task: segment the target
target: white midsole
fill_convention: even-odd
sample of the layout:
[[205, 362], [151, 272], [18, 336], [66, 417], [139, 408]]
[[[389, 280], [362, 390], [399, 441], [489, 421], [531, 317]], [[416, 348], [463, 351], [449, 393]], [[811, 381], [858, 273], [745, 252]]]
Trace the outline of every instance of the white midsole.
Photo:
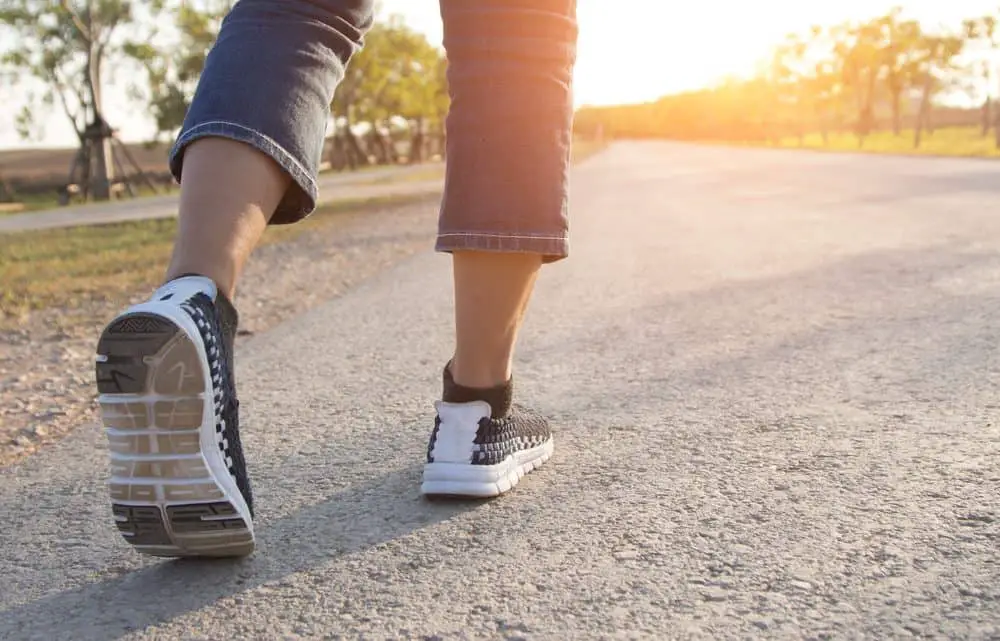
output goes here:
[[488, 496], [503, 492], [517, 484], [521, 477], [532, 470], [551, 456], [554, 450], [554, 441], [550, 437], [544, 444], [518, 452], [499, 463], [491, 466], [475, 465], [464, 463], [427, 463], [424, 467], [422, 490], [426, 493], [453, 491], [460, 494]]
[[[193, 319], [182, 309], [175, 305], [156, 301], [151, 301], [130, 307], [124, 314], [144, 313], [157, 315], [168, 320], [183, 330], [194, 345], [203, 364], [204, 396], [207, 402], [203, 403], [203, 417], [199, 435], [200, 455], [203, 462], [227, 500], [234, 506], [253, 536], [253, 525], [249, 509], [243, 496], [229, 470], [217, 441], [214, 401], [214, 390], [209, 363], [201, 335]], [[107, 400], [123, 397], [118, 395], [110, 395]], [[148, 395], [137, 395], [149, 399]], [[112, 452], [112, 457], [118, 456]]]

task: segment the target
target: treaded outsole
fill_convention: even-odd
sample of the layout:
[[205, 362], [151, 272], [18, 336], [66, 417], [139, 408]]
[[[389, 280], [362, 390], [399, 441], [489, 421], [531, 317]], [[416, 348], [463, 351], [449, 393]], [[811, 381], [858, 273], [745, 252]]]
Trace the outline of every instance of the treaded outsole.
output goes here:
[[211, 388], [207, 387], [203, 362], [196, 347], [184, 330], [169, 319], [150, 312], [133, 312], [119, 317], [104, 330], [97, 346], [96, 380], [103, 423], [108, 437], [111, 462], [110, 492], [113, 518], [123, 538], [141, 553], [169, 557], [224, 557], [249, 555], [254, 549], [253, 533], [205, 461], [201, 440], [206, 403], [213, 403]]
[[546, 442], [532, 449], [519, 452], [502, 463], [492, 466], [487, 466], [457, 463], [426, 463], [424, 469], [421, 493], [428, 498], [493, 498], [511, 491], [523, 477], [538, 468], [550, 459], [554, 451], [554, 440], [550, 437]]

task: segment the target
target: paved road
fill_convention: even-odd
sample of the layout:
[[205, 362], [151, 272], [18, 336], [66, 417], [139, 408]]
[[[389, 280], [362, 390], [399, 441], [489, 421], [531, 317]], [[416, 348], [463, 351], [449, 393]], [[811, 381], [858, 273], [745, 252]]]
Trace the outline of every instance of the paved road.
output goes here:
[[520, 397], [552, 415], [557, 431], [557, 456], [506, 498], [486, 503], [426, 503], [417, 493], [432, 400], [449, 346], [449, 265], [446, 258], [426, 253], [246, 344], [240, 356], [247, 438], [260, 509], [261, 549], [240, 563], [162, 562], [138, 558], [116, 537], [101, 483], [106, 469], [103, 441], [91, 425], [15, 469], [0, 472], [0, 639], [581, 638], [997, 638], [1000, 633], [1000, 408], [1000, 216], [1000, 166], [986, 162], [903, 159], [635, 144], [616, 145], [574, 169], [574, 256], [546, 270], [520, 347]]
[[[177, 215], [178, 195], [171, 195], [82, 205], [37, 212], [0, 216], [0, 234], [6, 233], [93, 224], [98, 224], [172, 217]], [[444, 182], [440, 179], [425, 179], [420, 176], [441, 165], [436, 163], [403, 167], [380, 168], [356, 173], [326, 173], [319, 177], [319, 203], [324, 204], [340, 200], [363, 199], [399, 195], [418, 195], [440, 191]], [[395, 182], [390, 181], [410, 176], [414, 180]]]

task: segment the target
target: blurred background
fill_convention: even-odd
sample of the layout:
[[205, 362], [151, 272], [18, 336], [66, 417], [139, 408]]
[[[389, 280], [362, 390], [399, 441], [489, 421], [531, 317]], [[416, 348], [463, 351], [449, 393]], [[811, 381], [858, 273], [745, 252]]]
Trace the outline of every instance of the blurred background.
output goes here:
[[[795, 4], [774, 0], [749, 3], [715, 0], [680, 5], [649, 0], [579, 0], [580, 38], [575, 84], [577, 139], [588, 141], [646, 137], [743, 144], [987, 156], [1000, 154], [1000, 111], [992, 105], [999, 92], [1000, 6], [984, 0], [917, 0], [896, 4], [857, 0]], [[5, 213], [49, 208], [81, 201], [140, 196], [174, 189], [165, 165], [168, 142], [176, 134], [229, 0], [72, 1], [4, 0], [0, 4], [0, 206]], [[441, 158], [447, 103], [439, 12], [435, 0], [383, 0], [366, 49], [355, 59], [331, 107], [324, 170], [345, 171], [376, 165], [412, 164]]]

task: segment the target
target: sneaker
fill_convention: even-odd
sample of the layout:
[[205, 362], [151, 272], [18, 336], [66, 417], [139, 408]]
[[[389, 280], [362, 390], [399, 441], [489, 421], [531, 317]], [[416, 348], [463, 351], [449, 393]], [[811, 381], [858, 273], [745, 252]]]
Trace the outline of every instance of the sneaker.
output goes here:
[[444, 369], [444, 400], [436, 403], [437, 415], [429, 443], [421, 490], [424, 495], [483, 497], [499, 496], [515, 487], [522, 477], [547, 461], [553, 453], [553, 440], [547, 421], [541, 416], [523, 407], [511, 403], [513, 387], [511, 382], [490, 390], [473, 390], [456, 385], [448, 368]]
[[171, 281], [156, 291], [150, 300], [127, 309], [106, 327], [97, 346], [96, 379], [103, 424], [107, 433], [111, 460], [109, 485], [114, 519], [123, 538], [140, 552], [157, 556], [244, 556], [254, 551], [253, 501], [240, 440], [233, 363], [233, 346], [237, 322], [236, 310], [209, 278], [189, 276]]

